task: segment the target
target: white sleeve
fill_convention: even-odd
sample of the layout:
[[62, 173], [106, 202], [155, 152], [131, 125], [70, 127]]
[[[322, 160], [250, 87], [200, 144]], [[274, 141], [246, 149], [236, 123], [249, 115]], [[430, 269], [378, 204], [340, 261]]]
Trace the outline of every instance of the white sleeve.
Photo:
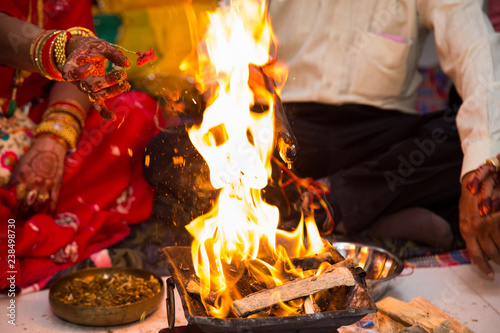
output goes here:
[[500, 41], [499, 34], [495, 33], [478, 0], [417, 0], [417, 8], [423, 24], [429, 29], [433, 29], [435, 34], [436, 48], [441, 66], [444, 71], [452, 80], [463, 99], [463, 103], [456, 118], [464, 155], [462, 175], [475, 169], [487, 159], [500, 153]]

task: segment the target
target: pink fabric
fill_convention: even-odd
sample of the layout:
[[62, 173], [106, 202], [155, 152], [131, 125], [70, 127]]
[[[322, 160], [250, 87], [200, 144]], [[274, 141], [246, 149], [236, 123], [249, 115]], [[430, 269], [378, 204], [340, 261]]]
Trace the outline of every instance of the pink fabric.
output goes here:
[[398, 43], [404, 43], [404, 37], [397, 35], [388, 34], [384, 33], [377, 33], [377, 35], [387, 38], [394, 41]]

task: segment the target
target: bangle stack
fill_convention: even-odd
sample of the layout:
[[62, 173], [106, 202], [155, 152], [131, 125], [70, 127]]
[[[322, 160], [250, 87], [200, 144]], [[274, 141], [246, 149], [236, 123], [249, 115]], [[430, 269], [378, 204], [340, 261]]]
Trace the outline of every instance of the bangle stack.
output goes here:
[[34, 131], [34, 137], [49, 135], [70, 150], [74, 150], [79, 137], [84, 127], [86, 114], [81, 106], [76, 101], [68, 100], [64, 100], [51, 103], [44, 114], [43, 120]]
[[30, 49], [30, 53], [34, 66], [42, 75], [51, 80], [63, 81], [64, 80], [60, 71], [56, 65], [64, 66], [66, 62], [66, 48], [67, 42], [71, 36], [88, 36], [95, 37], [95, 35], [88, 29], [80, 27], [75, 27], [67, 30], [48, 30], [41, 33], [34, 39]]

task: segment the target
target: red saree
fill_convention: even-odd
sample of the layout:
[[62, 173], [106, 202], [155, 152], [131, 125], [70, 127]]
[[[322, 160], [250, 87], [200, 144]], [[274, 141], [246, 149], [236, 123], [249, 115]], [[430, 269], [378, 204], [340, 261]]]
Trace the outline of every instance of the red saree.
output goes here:
[[[92, 254], [121, 240], [129, 233], [128, 225], [144, 221], [150, 216], [153, 202], [153, 190], [143, 177], [143, 153], [146, 145], [156, 132], [153, 118], [156, 111], [156, 100], [141, 92], [128, 92], [105, 102], [109, 109], [116, 113], [118, 120], [111, 122], [102, 119], [97, 112], [91, 111], [76, 150], [67, 156], [58, 206], [54, 215], [36, 214], [26, 220], [17, 219], [15, 215], [16, 199], [15, 189], [0, 188], [0, 290], [10, 289], [9, 276], [15, 275], [15, 286], [23, 288], [34, 285], [41, 289], [54, 274], [75, 264]], [[44, 1], [44, 29], [62, 29], [74, 26], [93, 27], [89, 1], [76, 0]], [[46, 101], [44, 97], [51, 83], [37, 74], [33, 74], [21, 86], [18, 93], [18, 104], [34, 102], [29, 115], [36, 121], [44, 109]], [[26, 19], [29, 4], [36, 5], [37, 1], [19, 0], [15, 2], [7, 0], [0, 2], [0, 10], [21, 19]], [[0, 97], [8, 97], [10, 92], [10, 78], [13, 72], [10, 68], [0, 67]], [[32, 12], [35, 25], [37, 21], [36, 8]], [[15, 228], [7, 226], [12, 219]]]

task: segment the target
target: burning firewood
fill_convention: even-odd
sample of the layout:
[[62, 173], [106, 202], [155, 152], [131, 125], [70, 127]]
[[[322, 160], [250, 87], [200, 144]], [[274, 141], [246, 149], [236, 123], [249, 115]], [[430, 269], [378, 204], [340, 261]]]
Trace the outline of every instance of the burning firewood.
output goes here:
[[239, 300], [233, 302], [234, 311], [241, 317], [257, 312], [280, 302], [284, 302], [310, 295], [325, 290], [340, 286], [355, 286], [355, 281], [353, 275], [347, 267], [341, 267], [330, 270], [325, 270], [323, 274], [295, 280], [274, 288], [254, 293]]
[[[206, 288], [200, 284], [196, 279], [191, 279], [193, 280], [190, 280], [186, 287], [186, 289], [188, 293], [197, 295], [201, 297], [201, 294], [202, 288]], [[210, 290], [208, 296], [203, 300], [208, 304], [214, 306], [217, 298], [216, 293]]]
[[323, 252], [325, 253], [317, 254], [313, 256], [294, 258], [291, 259], [293, 265], [298, 268], [302, 268], [304, 270], [318, 269], [322, 262], [329, 262], [330, 264], [334, 264], [335, 262], [333, 255], [329, 252]]
[[304, 313], [309, 314], [322, 312], [320, 308], [314, 301], [311, 297], [306, 297], [305, 301], [304, 302]]

